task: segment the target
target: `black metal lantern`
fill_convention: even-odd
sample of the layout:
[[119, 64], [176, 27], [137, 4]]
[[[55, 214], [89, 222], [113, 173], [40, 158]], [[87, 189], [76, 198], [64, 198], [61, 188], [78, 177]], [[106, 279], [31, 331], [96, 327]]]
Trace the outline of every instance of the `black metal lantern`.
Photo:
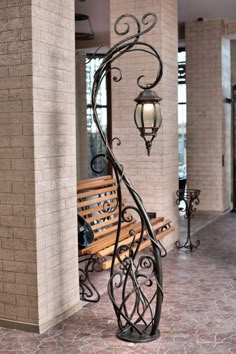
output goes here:
[[157, 132], [160, 127], [162, 120], [161, 112], [161, 108], [159, 103], [162, 99], [152, 90], [148, 89], [144, 89], [135, 100], [137, 103], [134, 114], [135, 123], [140, 132], [141, 137], [144, 139], [146, 146], [148, 156], [150, 155], [151, 145], [152, 147], [152, 142], [156, 136]]

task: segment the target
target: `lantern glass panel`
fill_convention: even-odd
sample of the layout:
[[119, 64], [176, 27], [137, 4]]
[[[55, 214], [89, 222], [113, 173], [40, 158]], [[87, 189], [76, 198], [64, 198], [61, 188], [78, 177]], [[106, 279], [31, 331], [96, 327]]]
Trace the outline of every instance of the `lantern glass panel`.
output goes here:
[[145, 103], [143, 106], [143, 114], [144, 126], [145, 128], [149, 128], [154, 126], [155, 116], [155, 105], [151, 103]]
[[159, 103], [155, 103], [156, 115], [156, 127], [159, 128], [161, 124], [162, 120], [161, 107]]
[[142, 127], [142, 118], [141, 120], [142, 114], [142, 104], [137, 104], [135, 112], [135, 119], [137, 127], [140, 128]]

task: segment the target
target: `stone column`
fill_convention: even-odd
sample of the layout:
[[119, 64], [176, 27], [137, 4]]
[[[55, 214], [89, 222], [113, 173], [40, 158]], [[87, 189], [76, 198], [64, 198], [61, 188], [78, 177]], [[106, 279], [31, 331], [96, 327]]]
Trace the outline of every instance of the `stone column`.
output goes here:
[[223, 20], [205, 19], [202, 21], [195, 21], [186, 24], [186, 44], [187, 70], [186, 74], [187, 86], [187, 150], [188, 188], [197, 188], [201, 190], [200, 203], [198, 210], [222, 212], [230, 208], [231, 199], [231, 152], [230, 148], [231, 134], [231, 116], [230, 105], [225, 102], [225, 98], [230, 98], [231, 94], [230, 89], [230, 45], [227, 39], [222, 40], [222, 37], [225, 33], [225, 24]]
[[0, 257], [0, 325], [33, 331], [41, 332], [70, 315], [78, 309], [79, 294], [78, 283], [77, 248], [75, 126], [75, 64], [74, 41], [74, 1], [66, 1], [30, 0], [21, 2], [8, 0], [1, 3], [0, 14], [0, 140], [0, 240], [1, 244]]
[[88, 143], [87, 120], [87, 112], [86, 89], [86, 54], [83, 50], [78, 50], [76, 54], [76, 145], [77, 167], [77, 180], [88, 179]]
[[[140, 40], [152, 44], [158, 51], [163, 61], [164, 67], [164, 74], [160, 83], [154, 90], [164, 99], [161, 103], [163, 118], [162, 125], [153, 144], [150, 157], [147, 156], [144, 142], [140, 136], [133, 119], [135, 106], [134, 98], [136, 98], [141, 90], [135, 82], [140, 75], [145, 75], [146, 82], [152, 81], [158, 70], [157, 62], [149, 55], [139, 52], [125, 55], [114, 65], [121, 68], [123, 75], [121, 82], [112, 84], [112, 118], [113, 136], [121, 139], [121, 146], [114, 148], [117, 156], [124, 166], [126, 172], [143, 200], [147, 211], [154, 212], [159, 216], [169, 217], [175, 223], [177, 219], [178, 209], [175, 204], [175, 193], [178, 187], [178, 146], [177, 141], [178, 137], [177, 120], [177, 0], [146, 1], [138, 0], [126, 1], [114, 0], [110, 2], [111, 44], [117, 43], [122, 37], [117, 36], [114, 31], [114, 22], [121, 14], [132, 14], [141, 19], [144, 14], [151, 11], [158, 15], [158, 24], [152, 31], [144, 35]], [[167, 248], [171, 248], [177, 236], [177, 232], [170, 234], [168, 239], [164, 241]], [[131, 22], [131, 35], [136, 28], [135, 23]]]

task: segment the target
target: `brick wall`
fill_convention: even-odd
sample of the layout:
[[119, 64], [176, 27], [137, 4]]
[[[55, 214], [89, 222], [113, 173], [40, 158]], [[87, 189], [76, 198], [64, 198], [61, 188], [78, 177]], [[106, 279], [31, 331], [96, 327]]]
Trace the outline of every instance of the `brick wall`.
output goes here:
[[76, 196], [76, 151], [75, 142], [76, 138], [75, 125], [75, 54], [74, 31], [74, 1], [46, 0], [34, 0], [32, 8], [33, 24], [33, 92], [34, 96], [33, 107], [34, 113], [35, 179], [36, 217], [37, 241], [37, 254], [38, 272], [37, 276], [39, 304], [39, 323], [43, 329], [58, 316], [77, 306], [79, 297], [78, 288], [77, 221]]
[[35, 326], [35, 330], [43, 330], [78, 308], [78, 287], [76, 205], [75, 119], [74, 24], [74, 1], [46, 0], [34, 0], [14, 1], [8, 0], [0, 3], [0, 140], [0, 281], [0, 310], [1, 326], [7, 319], [15, 327], [18, 322]]
[[[229, 189], [227, 192], [228, 197], [226, 197], [226, 186], [229, 175], [228, 165], [222, 166], [222, 158], [225, 157], [225, 164], [229, 163], [228, 153], [225, 149], [225, 139], [229, 133], [230, 124], [226, 125], [230, 120], [230, 113], [224, 110], [224, 103], [223, 85], [225, 77], [229, 78], [229, 54], [227, 53], [222, 56], [222, 36], [225, 30], [225, 26], [223, 20], [206, 20], [186, 23], [187, 80], [187, 156], [188, 178], [188, 188], [197, 188], [201, 190], [199, 210], [208, 210], [222, 212], [229, 207]], [[224, 63], [224, 70], [222, 73], [222, 66]]]
[[23, 6], [15, 1], [1, 1], [0, 8], [0, 131], [0, 245], [0, 318], [5, 320], [19, 321], [37, 324], [37, 301], [36, 252], [35, 208], [34, 187], [33, 133], [32, 90], [32, 75], [31, 54], [32, 50], [31, 33], [31, 9], [30, 2], [25, 1]]
[[[122, 145], [114, 149], [119, 160], [124, 166], [126, 172], [143, 200], [147, 210], [169, 217], [175, 222], [177, 218], [177, 208], [175, 204], [175, 192], [178, 187], [178, 179], [177, 170], [178, 166], [177, 143], [177, 29], [177, 5], [175, 0], [161, 1], [121, 1], [115, 0], [110, 3], [111, 42], [114, 46], [121, 38], [116, 35], [113, 28], [115, 20], [122, 14], [129, 13], [135, 15], [141, 20], [142, 16], [151, 10], [158, 15], [158, 25], [149, 33], [145, 34], [141, 40], [150, 43], [160, 52], [164, 65], [164, 74], [161, 82], [155, 89], [158, 95], [164, 98], [161, 103], [163, 115], [163, 123], [153, 143], [150, 158], [146, 154], [145, 145], [136, 128], [133, 118], [135, 105], [134, 101], [141, 89], [135, 84], [138, 76], [144, 74], [147, 82], [151, 82], [158, 69], [157, 62], [152, 57], [140, 52], [125, 55], [114, 64], [122, 69], [123, 75], [122, 82], [114, 83], [112, 89], [112, 117], [113, 137], [117, 136], [121, 139]], [[172, 247], [177, 233], [170, 235], [168, 247]], [[133, 24], [130, 31], [134, 31], [135, 25]]]

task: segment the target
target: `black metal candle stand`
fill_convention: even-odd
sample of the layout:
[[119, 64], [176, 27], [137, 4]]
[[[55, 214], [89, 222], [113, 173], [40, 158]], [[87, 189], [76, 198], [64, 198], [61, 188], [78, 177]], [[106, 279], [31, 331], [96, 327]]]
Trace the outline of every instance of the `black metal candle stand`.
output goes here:
[[197, 240], [195, 244], [192, 243], [191, 236], [191, 220], [195, 211], [196, 211], [196, 207], [199, 203], [200, 201], [199, 200], [200, 190], [196, 189], [180, 189], [176, 191], [177, 198], [176, 203], [178, 206], [182, 202], [184, 205], [184, 207], [180, 209], [185, 213], [184, 218], [187, 219], [187, 238], [184, 244], [182, 244], [178, 241], [177, 240], [175, 244], [178, 249], [185, 248], [186, 248], [190, 250], [192, 253], [193, 249], [196, 249], [200, 244], [200, 240]]

